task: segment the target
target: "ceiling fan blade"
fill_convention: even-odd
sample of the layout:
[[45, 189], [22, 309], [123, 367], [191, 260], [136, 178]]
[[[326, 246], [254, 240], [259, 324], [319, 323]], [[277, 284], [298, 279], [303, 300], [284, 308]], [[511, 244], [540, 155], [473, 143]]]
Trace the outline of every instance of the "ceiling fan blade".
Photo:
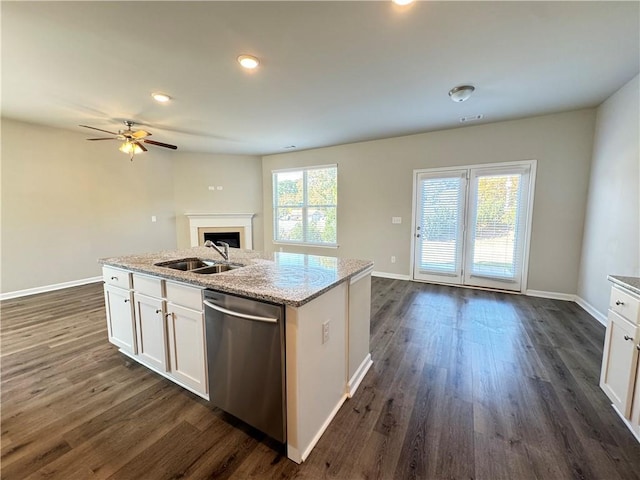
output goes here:
[[133, 133], [132, 136], [135, 139], [141, 139], [147, 136], [151, 136], [151, 133], [147, 132], [143, 130], [138, 130]]
[[103, 137], [101, 138], [92, 138], [86, 139], [90, 141], [105, 140], [116, 140], [118, 139], [114, 137], [112, 138]]
[[132, 142], [137, 146], [139, 147], [145, 152], [149, 150], [143, 146], [140, 142], [134, 141], [136, 142]]
[[78, 125], [81, 127], [87, 128], [100, 131], [114, 135], [118, 135], [118, 133], [113, 132], [105, 130], [98, 128], [85, 125]]
[[151, 140], [144, 139], [143, 142], [146, 143], [154, 145], [172, 149], [176, 150], [178, 147], [174, 145], [163, 143]]

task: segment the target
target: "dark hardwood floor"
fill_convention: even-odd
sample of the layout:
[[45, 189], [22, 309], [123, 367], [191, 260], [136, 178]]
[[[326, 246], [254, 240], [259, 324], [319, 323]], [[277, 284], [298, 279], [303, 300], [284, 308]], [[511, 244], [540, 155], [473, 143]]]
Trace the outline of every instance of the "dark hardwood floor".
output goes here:
[[1, 479], [224, 479], [510, 479], [640, 479], [640, 446], [611, 408], [598, 383], [604, 328], [574, 303], [402, 281], [373, 278], [371, 345], [374, 364], [354, 397], [346, 402], [305, 463], [299, 466], [288, 460], [266, 438], [186, 391], [122, 356], [107, 340], [102, 287], [99, 283], [1, 303]]

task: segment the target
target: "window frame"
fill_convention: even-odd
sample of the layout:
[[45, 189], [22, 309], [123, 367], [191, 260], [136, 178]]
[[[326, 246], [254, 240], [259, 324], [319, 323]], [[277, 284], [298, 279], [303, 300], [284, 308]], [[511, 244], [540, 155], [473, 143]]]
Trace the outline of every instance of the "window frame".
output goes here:
[[[338, 181], [338, 164], [328, 164], [326, 165], [319, 165], [272, 170], [272, 186], [273, 244], [293, 245], [302, 246], [328, 248], [336, 248], [339, 246], [337, 241], [338, 237], [337, 225], [338, 217], [338, 195], [337, 191]], [[328, 170], [334, 168], [336, 176], [336, 204], [309, 205], [308, 196], [308, 172], [314, 170]], [[336, 216], [336, 231], [335, 242], [319, 242], [309, 241], [308, 234], [308, 210], [318, 208], [335, 208]], [[278, 197], [277, 180], [277, 175], [283, 173], [295, 173], [301, 171], [303, 178], [303, 200], [301, 204], [293, 205], [279, 205], [277, 202]], [[279, 209], [286, 208], [300, 208], [302, 213], [302, 241], [292, 240], [283, 240], [278, 238], [279, 228], [278, 229], [279, 215]]]

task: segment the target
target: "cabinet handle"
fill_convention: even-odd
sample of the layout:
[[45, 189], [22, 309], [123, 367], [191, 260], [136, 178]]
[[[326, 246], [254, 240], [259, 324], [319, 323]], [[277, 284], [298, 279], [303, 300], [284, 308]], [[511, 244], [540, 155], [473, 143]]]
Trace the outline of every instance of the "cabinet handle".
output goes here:
[[118, 277], [114, 276], [110, 277], [111, 280], [118, 280]]
[[636, 344], [636, 348], [639, 352], [640, 350], [640, 344], [638, 344], [637, 346]]
[[633, 337], [627, 336], [629, 335], [624, 335], [624, 338], [626, 341], [633, 340]]
[[156, 314], [157, 312], [157, 314], [162, 312], [162, 310], [161, 309], [157, 309], [155, 312]]
[[130, 301], [129, 299], [124, 299], [125, 304], [126, 303]]
[[617, 306], [624, 305], [624, 302], [619, 300], [618, 299], [615, 303]]
[[166, 317], [168, 318], [174, 314], [171, 312], [167, 313], [166, 312], [165, 317]]

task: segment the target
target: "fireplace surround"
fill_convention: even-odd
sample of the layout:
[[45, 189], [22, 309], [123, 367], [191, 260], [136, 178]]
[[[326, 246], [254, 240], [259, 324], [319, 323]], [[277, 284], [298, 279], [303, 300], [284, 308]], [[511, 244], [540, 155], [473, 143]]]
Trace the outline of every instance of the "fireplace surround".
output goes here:
[[253, 249], [252, 236], [252, 219], [255, 214], [251, 213], [187, 213], [190, 229], [190, 242], [191, 246], [203, 245], [205, 241], [205, 234], [209, 234], [214, 238], [221, 238], [226, 236], [239, 238], [239, 248], [246, 249]]

